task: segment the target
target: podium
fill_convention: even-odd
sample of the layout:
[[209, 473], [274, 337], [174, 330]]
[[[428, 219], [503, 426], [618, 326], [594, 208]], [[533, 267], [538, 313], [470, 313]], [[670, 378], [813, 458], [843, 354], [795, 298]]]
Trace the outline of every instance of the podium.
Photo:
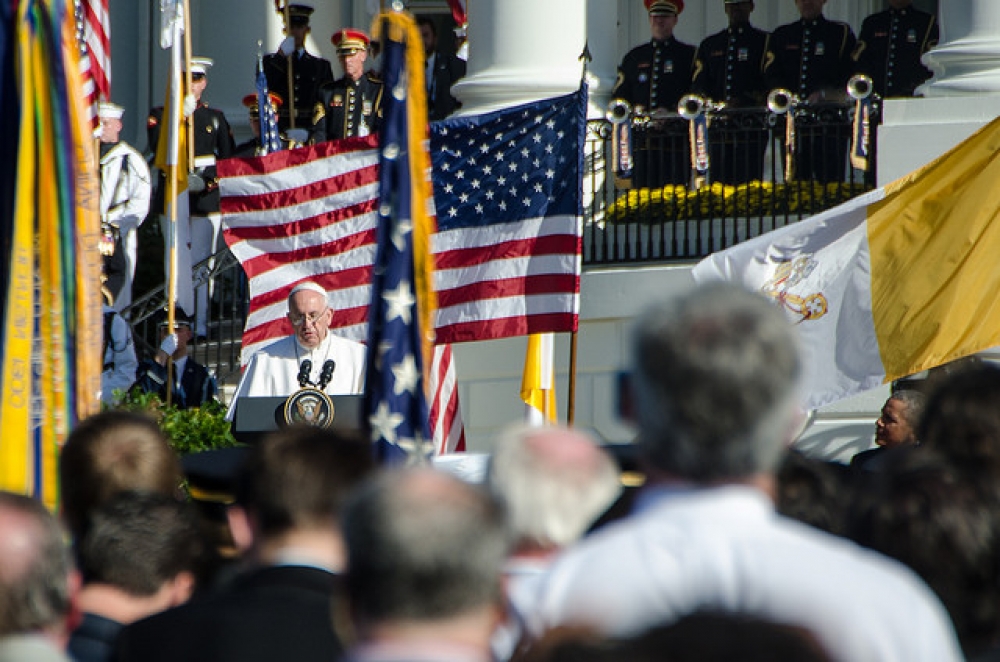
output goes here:
[[[234, 437], [241, 443], [255, 443], [269, 433], [285, 425], [285, 409], [291, 395], [286, 397], [242, 397], [237, 401], [231, 428]], [[362, 429], [364, 407], [363, 402], [363, 395], [328, 395], [334, 409], [331, 423], [326, 427], [333, 430], [358, 431]]]

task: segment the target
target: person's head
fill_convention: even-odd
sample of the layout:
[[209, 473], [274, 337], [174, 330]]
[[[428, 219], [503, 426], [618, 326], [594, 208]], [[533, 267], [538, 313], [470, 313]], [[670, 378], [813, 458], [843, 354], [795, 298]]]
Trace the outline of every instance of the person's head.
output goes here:
[[672, 36], [678, 21], [678, 17], [684, 7], [684, 0], [643, 0], [648, 13], [652, 39], [658, 41], [664, 40]]
[[346, 76], [355, 81], [359, 80], [364, 73], [370, 39], [367, 34], [362, 31], [354, 29], [342, 29], [332, 35], [331, 41], [336, 48], [338, 58]]
[[923, 414], [925, 403], [925, 395], [917, 390], [901, 390], [895, 392], [887, 399], [882, 408], [880, 417], [876, 420], [876, 430], [875, 443], [879, 446], [892, 448], [903, 445], [918, 443], [917, 428]]
[[343, 529], [348, 552], [348, 570], [344, 587], [359, 639], [368, 639], [374, 630], [400, 625], [418, 627], [467, 619], [476, 625], [468, 630], [467, 637], [477, 637], [479, 644], [487, 642], [502, 613], [501, 569], [510, 547], [502, 506], [484, 490], [445, 473], [427, 468], [384, 470], [359, 488], [350, 499], [343, 513]]
[[729, 22], [730, 27], [735, 27], [748, 24], [752, 13], [755, 7], [753, 0], [725, 0], [724, 8]]
[[425, 16], [418, 16], [417, 22], [424, 48], [425, 55], [429, 56], [436, 51], [437, 36], [436, 27], [432, 19]]
[[84, 420], [68, 435], [59, 456], [60, 502], [62, 516], [76, 541], [82, 537], [90, 514], [100, 505], [121, 491], [148, 491], [168, 495], [177, 495], [182, 479], [179, 459], [153, 419], [133, 412], [111, 410], [94, 415]]
[[299, 4], [293, 4], [288, 6], [289, 18], [289, 23], [287, 31], [288, 35], [294, 37], [296, 48], [304, 48], [306, 38], [311, 30], [309, 23], [311, 15], [314, 11], [313, 7]]
[[370, 443], [357, 436], [308, 426], [286, 428], [273, 433], [250, 448], [236, 480], [236, 502], [247, 514], [256, 542], [279, 539], [292, 531], [328, 531], [334, 528], [341, 507], [349, 492], [374, 469], [374, 461]]
[[73, 626], [75, 591], [79, 580], [73, 567], [63, 528], [41, 503], [26, 496], [0, 491], [0, 637], [16, 634], [43, 633], [61, 641]]
[[[191, 317], [185, 314], [179, 309], [175, 311], [173, 331], [177, 336], [178, 342], [178, 346], [173, 355], [173, 358], [178, 359], [187, 355], [188, 345], [193, 337], [192, 322]], [[165, 316], [158, 324], [159, 338], [161, 342], [165, 338], [171, 333], [171, 328]]]
[[100, 140], [102, 143], [111, 144], [117, 143], [120, 139], [120, 134], [123, 127], [122, 120], [124, 112], [124, 108], [116, 104], [108, 102], [100, 102], [98, 109], [98, 114], [101, 128]]
[[639, 320], [632, 344], [632, 391], [643, 456], [652, 471], [697, 483], [774, 474], [801, 416], [795, 395], [801, 368], [796, 334], [778, 307], [763, 297], [728, 282], [704, 284], [652, 306]]
[[[261, 132], [258, 97], [257, 93], [247, 94], [243, 99], [242, 103], [248, 110], [248, 116], [250, 128], [255, 139], [260, 139]], [[275, 93], [269, 92], [268, 97], [272, 107], [276, 113], [283, 103], [282, 97]]]
[[615, 461], [589, 437], [579, 431], [558, 427], [518, 427], [506, 429], [496, 440], [487, 473], [487, 486], [505, 506], [509, 524], [518, 546], [523, 550], [557, 550], [579, 539], [593, 522], [610, 506], [621, 491], [618, 470]]
[[815, 634], [803, 627], [769, 620], [748, 614], [701, 611], [690, 614], [670, 623], [658, 625], [628, 636], [611, 638], [592, 630], [564, 627], [553, 629], [528, 650], [523, 662], [618, 662], [625, 659], [631, 662], [658, 662], [667, 659], [673, 662], [703, 662], [707, 660], [739, 660], [743, 662], [831, 662], [832, 658], [826, 653]]
[[321, 344], [328, 334], [333, 317], [333, 312], [329, 307], [326, 291], [320, 286], [311, 282], [304, 282], [295, 286], [291, 291], [288, 298], [288, 319], [299, 342], [308, 349], [313, 349]]
[[997, 483], [996, 476], [1000, 474], [1000, 367], [984, 362], [971, 365], [943, 377], [931, 392], [918, 427], [918, 437], [922, 444], [935, 449], [971, 476], [985, 476], [988, 483]]
[[862, 545], [898, 560], [910, 567], [933, 589], [949, 612], [960, 640], [970, 658], [994, 645], [1000, 633], [1000, 593], [995, 589], [1000, 581], [1000, 560], [997, 556], [1000, 532], [995, 499], [985, 497], [977, 486], [952, 467], [945, 456], [925, 446], [918, 446], [910, 452], [889, 455], [879, 474], [869, 476], [857, 489], [849, 510], [847, 536]]
[[87, 531], [78, 547], [79, 564], [85, 586], [98, 584], [112, 587], [132, 597], [144, 599], [159, 611], [185, 602], [193, 591], [200, 563], [205, 553], [196, 516], [189, 504], [160, 494], [136, 492], [121, 492], [94, 511]]
[[200, 101], [208, 83], [207, 78], [207, 74], [213, 65], [213, 60], [209, 58], [192, 58], [190, 62], [191, 86], [191, 92], [195, 99]]
[[800, 16], [803, 20], [813, 20], [822, 15], [823, 10], [826, 0], [795, 0], [795, 5], [799, 12]]
[[808, 457], [800, 452], [793, 450], [786, 454], [777, 474], [775, 506], [779, 513], [828, 532], [841, 535], [844, 527], [845, 495], [851, 488], [848, 471], [845, 465]]

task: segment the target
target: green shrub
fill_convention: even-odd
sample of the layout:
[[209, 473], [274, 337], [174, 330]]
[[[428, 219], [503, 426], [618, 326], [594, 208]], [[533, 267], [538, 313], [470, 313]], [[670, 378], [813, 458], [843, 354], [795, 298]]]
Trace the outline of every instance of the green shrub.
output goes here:
[[117, 409], [145, 412], [153, 416], [177, 453], [181, 455], [239, 445], [231, 433], [230, 422], [225, 419], [226, 407], [218, 401], [212, 401], [199, 408], [182, 409], [172, 405], [168, 406], [155, 394], [139, 392], [119, 394]]

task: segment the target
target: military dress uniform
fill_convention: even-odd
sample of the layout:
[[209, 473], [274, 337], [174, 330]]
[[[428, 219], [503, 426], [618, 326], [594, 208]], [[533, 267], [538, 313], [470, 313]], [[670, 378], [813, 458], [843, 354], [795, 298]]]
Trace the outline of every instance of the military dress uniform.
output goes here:
[[314, 109], [311, 141], [315, 143], [349, 137], [362, 137], [379, 131], [381, 123], [383, 86], [381, 81], [373, 72], [368, 72], [355, 81], [346, 76], [326, 85], [319, 90], [319, 100]]
[[[637, 113], [660, 111], [676, 114], [678, 102], [689, 91], [695, 47], [671, 37], [662, 41], [652, 41], [632, 49], [623, 58], [612, 94], [612, 98], [626, 100]], [[635, 184], [640, 187], [688, 183], [691, 174], [686, 122], [676, 117], [665, 121], [665, 131], [653, 131], [639, 129], [635, 130]]]
[[[820, 94], [821, 99], [842, 100], [847, 82], [854, 72], [853, 52], [856, 44], [854, 33], [846, 23], [828, 20], [822, 16], [812, 20], [801, 20], [775, 28], [771, 38], [771, 46], [776, 59], [767, 72], [771, 88], [784, 88], [804, 101], [815, 92]], [[798, 126], [797, 137], [796, 176], [801, 179], [811, 179], [823, 182], [841, 181], [845, 172], [850, 123], [818, 127]]]
[[[312, 125], [313, 110], [319, 99], [319, 88], [334, 81], [331, 64], [328, 60], [302, 50], [292, 54], [292, 67], [296, 128], [309, 129]], [[263, 60], [263, 67], [269, 91], [277, 94], [283, 99], [289, 99], [288, 90], [288, 62], [289, 58], [279, 52], [265, 56]], [[290, 126], [289, 104], [287, 103], [278, 110], [279, 129], [284, 133]]]
[[[727, 109], [763, 108], [769, 90], [765, 73], [773, 62], [774, 55], [770, 48], [770, 34], [747, 24], [728, 28], [708, 37], [700, 44], [696, 54], [692, 79], [692, 93], [724, 104]], [[710, 130], [710, 167], [713, 180], [734, 184], [762, 178], [764, 153], [767, 145], [767, 131], [761, 127], [738, 127], [724, 115], [715, 119]]]
[[857, 72], [868, 76], [872, 79], [874, 91], [883, 97], [906, 97], [913, 96], [915, 89], [930, 77], [931, 73], [920, 61], [921, 56], [937, 44], [939, 36], [939, 27], [934, 16], [913, 7], [900, 9], [889, 9], [868, 16], [863, 22], [858, 42], [853, 54]]

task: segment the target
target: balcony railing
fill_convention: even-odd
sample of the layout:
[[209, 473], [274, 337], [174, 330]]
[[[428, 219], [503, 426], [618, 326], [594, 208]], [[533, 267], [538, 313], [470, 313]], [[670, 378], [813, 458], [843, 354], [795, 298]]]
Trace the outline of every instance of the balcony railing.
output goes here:
[[[692, 169], [691, 121], [676, 116], [633, 126], [631, 152], [634, 161], [630, 182], [616, 175], [612, 154], [613, 124], [602, 119], [589, 124], [584, 188], [586, 196], [583, 263], [592, 265], [693, 260], [828, 209], [874, 187], [879, 104], [875, 100], [870, 109], [869, 121], [854, 127], [855, 103], [793, 108], [794, 152], [787, 154], [788, 116], [763, 109], [719, 110], [712, 113], [701, 153], [708, 156], [707, 170]], [[867, 134], [867, 168], [851, 165], [855, 129]]]

